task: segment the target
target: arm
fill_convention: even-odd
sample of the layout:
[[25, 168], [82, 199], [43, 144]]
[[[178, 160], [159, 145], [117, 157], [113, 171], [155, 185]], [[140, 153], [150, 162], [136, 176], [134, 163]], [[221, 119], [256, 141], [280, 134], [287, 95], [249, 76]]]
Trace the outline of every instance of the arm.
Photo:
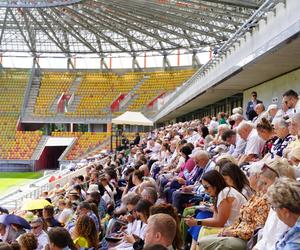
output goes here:
[[[218, 212], [215, 212], [214, 210], [214, 214], [212, 218], [205, 219], [201, 220], [202, 224], [202, 226], [217, 227], [224, 227], [224, 226], [230, 215], [231, 211], [232, 203], [234, 199], [235, 198], [229, 197], [223, 200], [222, 200], [218, 208]], [[189, 219], [185, 219], [185, 221], [188, 226], [196, 226], [197, 224], [197, 220], [194, 218], [187, 218]]]

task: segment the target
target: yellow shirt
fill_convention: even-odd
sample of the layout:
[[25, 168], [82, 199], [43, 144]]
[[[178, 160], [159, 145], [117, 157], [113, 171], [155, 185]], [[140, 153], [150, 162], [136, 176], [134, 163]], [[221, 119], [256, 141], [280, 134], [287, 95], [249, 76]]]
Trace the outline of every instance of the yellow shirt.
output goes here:
[[81, 236], [79, 237], [78, 237], [73, 241], [75, 245], [80, 246], [78, 247], [89, 248], [89, 244], [86, 238], [85, 238]]

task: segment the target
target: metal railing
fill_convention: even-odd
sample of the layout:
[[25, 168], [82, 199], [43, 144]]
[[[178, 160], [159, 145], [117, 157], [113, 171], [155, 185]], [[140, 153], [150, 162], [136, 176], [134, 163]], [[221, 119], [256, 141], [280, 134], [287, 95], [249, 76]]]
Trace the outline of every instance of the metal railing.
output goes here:
[[215, 53], [209, 61], [205, 64], [189, 79], [178, 88], [174, 92], [172, 96], [165, 104], [162, 108], [155, 113], [152, 118], [154, 118], [163, 108], [167, 106], [174, 101], [174, 99], [178, 97], [187, 87], [197, 81], [201, 77], [203, 77], [209, 72], [207, 71], [221, 61], [222, 56], [223, 56], [233, 47], [235, 43], [239, 42], [239, 39], [243, 38], [247, 32], [251, 31], [255, 27], [257, 26], [260, 20], [266, 19], [266, 13], [274, 10], [276, 5], [281, 2], [285, 2], [285, 0], [266, 0], [253, 14], [233, 35], [233, 36], [224, 43]]

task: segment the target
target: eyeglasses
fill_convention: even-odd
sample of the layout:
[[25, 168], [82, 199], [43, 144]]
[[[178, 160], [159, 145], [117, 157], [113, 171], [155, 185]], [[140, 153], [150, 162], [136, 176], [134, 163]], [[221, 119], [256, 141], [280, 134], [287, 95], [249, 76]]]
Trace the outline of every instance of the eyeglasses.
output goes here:
[[278, 178], [280, 177], [279, 173], [277, 171], [270, 167], [266, 164], [264, 164], [262, 168], [262, 169], [266, 168], [270, 170], [275, 173]]
[[277, 209], [281, 208], [272, 204], [270, 206], [272, 210], [274, 210], [276, 213]]
[[40, 225], [36, 226], [31, 226], [32, 229], [36, 229], [42, 226]]

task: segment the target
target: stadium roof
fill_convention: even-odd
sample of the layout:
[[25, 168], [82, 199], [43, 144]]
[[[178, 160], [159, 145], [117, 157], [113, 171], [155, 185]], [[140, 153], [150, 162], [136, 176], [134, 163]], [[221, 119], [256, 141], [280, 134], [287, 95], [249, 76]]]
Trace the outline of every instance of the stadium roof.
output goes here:
[[180, 1], [172, 0], [52, 0], [0, 0], [0, 52], [26, 52], [31, 56], [38, 57], [43, 54], [55, 53], [62, 54], [69, 58], [77, 54], [95, 54], [100, 57], [113, 53], [125, 52], [132, 56], [136, 56], [148, 51], [155, 51], [162, 56], [180, 48], [185, 49], [191, 53], [197, 53], [208, 47], [213, 49], [218, 47], [232, 36], [237, 29], [242, 25], [261, 4], [263, 0], [184, 0]]

